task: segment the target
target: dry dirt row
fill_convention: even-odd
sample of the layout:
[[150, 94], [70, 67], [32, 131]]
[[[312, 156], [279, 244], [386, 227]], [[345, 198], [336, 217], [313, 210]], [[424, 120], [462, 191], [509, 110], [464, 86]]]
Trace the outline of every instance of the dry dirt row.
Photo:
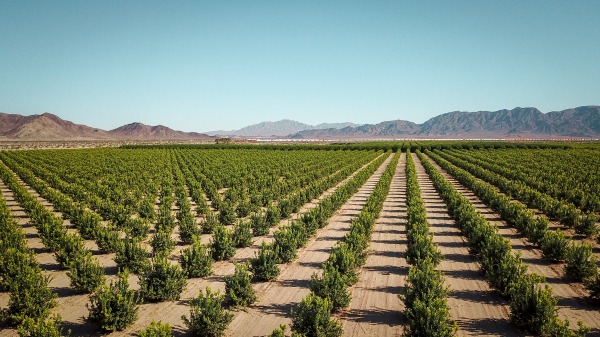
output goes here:
[[328, 225], [317, 232], [317, 236], [310, 241], [304, 248], [299, 251], [299, 258], [291, 263], [284, 266], [277, 281], [258, 284], [254, 286], [259, 296], [259, 300], [245, 311], [238, 312], [226, 333], [229, 336], [264, 336], [269, 334], [281, 324], [291, 324], [290, 314], [291, 308], [298, 304], [310, 292], [308, 287], [311, 275], [321, 271], [321, 264], [328, 258], [331, 248], [348, 232], [352, 219], [359, 213], [391, 159], [391, 155], [386, 160], [357, 192], [328, 221]]
[[471, 201], [475, 208], [491, 223], [497, 226], [500, 234], [509, 240], [514, 252], [521, 254], [522, 261], [527, 264], [529, 272], [534, 272], [545, 277], [547, 282], [552, 288], [554, 295], [558, 297], [557, 309], [560, 317], [568, 319], [573, 327], [577, 327], [577, 321], [582, 320], [584, 324], [592, 329], [590, 336], [600, 336], [600, 310], [587, 299], [588, 293], [581, 283], [572, 282], [565, 277], [563, 268], [564, 264], [552, 263], [543, 259], [541, 251], [528, 241], [513, 228], [503, 221], [500, 216], [482, 202], [479, 198], [453, 178], [430, 158], [433, 165], [452, 183], [455, 188]]
[[374, 225], [367, 259], [359, 274], [359, 282], [351, 289], [352, 299], [348, 308], [338, 316], [343, 324], [343, 336], [363, 336], [384, 337], [401, 336], [405, 320], [402, 314], [404, 307], [403, 303], [397, 296], [403, 287], [408, 268], [404, 255], [406, 248], [406, 187], [405, 170], [406, 156], [402, 154], [390, 185], [390, 190], [379, 217]]
[[509, 322], [509, 309], [506, 301], [504, 300], [491, 289], [480, 270], [477, 258], [469, 253], [468, 245], [456, 223], [450, 216], [444, 202], [439, 195], [417, 156], [412, 154], [423, 199], [430, 228], [435, 243], [444, 256], [437, 269], [443, 272], [446, 284], [449, 288], [448, 299], [451, 317], [458, 325], [458, 336], [523, 336], [521, 332]]

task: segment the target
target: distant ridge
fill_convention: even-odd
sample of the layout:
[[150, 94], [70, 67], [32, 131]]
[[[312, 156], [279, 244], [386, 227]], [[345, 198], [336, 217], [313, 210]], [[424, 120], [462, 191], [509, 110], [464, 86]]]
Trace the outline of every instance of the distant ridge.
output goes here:
[[206, 132], [210, 135], [249, 137], [280, 137], [285, 136], [305, 130], [333, 128], [336, 129], [352, 126], [357, 126], [357, 124], [347, 122], [343, 123], [324, 123], [316, 125], [311, 125], [287, 119], [285, 119], [274, 122], [267, 121], [245, 127], [238, 130], [224, 131], [225, 130]]
[[30, 140], [34, 141], [57, 140], [173, 140], [196, 139], [204, 139], [208, 140], [213, 138], [207, 135], [194, 132], [189, 132], [176, 131], [164, 126], [150, 126], [139, 123], [132, 123], [110, 131], [94, 128], [64, 120], [57, 116], [50, 113], [44, 113], [40, 115], [23, 116], [16, 114], [12, 114], [0, 113], [0, 139], [7, 140]]
[[291, 120], [283, 120], [275, 122], [264, 122], [248, 126], [239, 130], [210, 132], [212, 137], [204, 133], [178, 131], [162, 125], [150, 126], [138, 122], [125, 125], [109, 131], [70, 122], [50, 113], [28, 116], [0, 113], [0, 140], [176, 140], [214, 140], [217, 135], [221, 137], [262, 137], [304, 139], [382, 139], [405, 138], [451, 138], [455, 139], [470, 138], [553, 138], [557, 137], [592, 138], [600, 138], [600, 106], [592, 105], [544, 113], [535, 108], [516, 108], [509, 110], [466, 112], [460, 111], [448, 112], [432, 118], [421, 124], [403, 120], [395, 120], [372, 124], [357, 125], [352, 123], [325, 123], [313, 126]]
[[455, 111], [436, 116], [421, 124], [400, 120], [389, 121], [376, 124], [367, 124], [355, 127], [350, 127], [339, 129], [305, 130], [289, 135], [290, 138], [301, 139], [329, 139], [374, 138], [458, 138], [513, 138], [550, 137], [600, 137], [600, 106], [583, 106], [576, 108], [551, 112], [545, 114], [534, 108], [515, 108], [510, 110], [467, 112]]

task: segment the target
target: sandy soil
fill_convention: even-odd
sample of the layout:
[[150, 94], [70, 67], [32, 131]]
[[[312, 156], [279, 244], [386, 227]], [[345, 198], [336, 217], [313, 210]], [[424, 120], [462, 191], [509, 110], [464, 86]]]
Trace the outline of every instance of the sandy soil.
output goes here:
[[513, 228], [503, 221], [499, 215], [485, 205], [480, 199], [454, 179], [445, 171], [434, 162], [430, 160], [441, 173], [453, 184], [455, 188], [468, 198], [487, 220], [499, 228], [498, 233], [509, 239], [515, 253], [520, 253], [522, 259], [528, 266], [529, 271], [546, 277], [546, 282], [552, 287], [554, 295], [558, 297], [557, 309], [560, 317], [569, 320], [572, 327], [577, 327], [577, 320], [582, 320], [586, 326], [590, 327], [593, 331], [587, 336], [600, 336], [600, 313], [597, 306], [590, 302], [587, 298], [588, 293], [581, 283], [573, 282], [565, 277], [563, 269], [564, 264], [552, 263], [543, 259], [541, 251], [529, 242]]
[[328, 257], [331, 249], [347, 232], [351, 223], [351, 219], [357, 215], [365, 204], [368, 197], [391, 159], [390, 156], [346, 204], [329, 220], [329, 225], [318, 231], [317, 236], [310, 241], [299, 253], [299, 258], [286, 266], [276, 281], [258, 284], [254, 285], [260, 299], [245, 311], [238, 312], [226, 333], [229, 336], [261, 336], [268, 335], [281, 324], [291, 325], [290, 311], [296, 305], [310, 292], [308, 287], [310, 278], [313, 273], [320, 273], [321, 265]]
[[433, 235], [434, 241], [444, 256], [437, 269], [444, 273], [445, 281], [449, 287], [448, 300], [451, 316], [458, 326], [458, 336], [523, 336], [520, 331], [510, 323], [508, 303], [492, 290], [479, 270], [479, 265], [476, 257], [469, 254], [468, 246], [457, 225], [450, 216], [444, 202], [440, 197], [416, 155], [412, 154], [416, 169], [422, 197], [426, 208], [430, 231]]
[[404, 309], [403, 302], [397, 297], [404, 285], [408, 269], [404, 254], [406, 250], [406, 202], [405, 155], [402, 154], [390, 186], [390, 191], [383, 205], [382, 211], [374, 226], [369, 249], [369, 255], [364, 266], [361, 268], [359, 281], [352, 289], [352, 299], [349, 307], [339, 315], [344, 331], [343, 336], [379, 336], [384, 337], [401, 336], [403, 331], [404, 317], [402, 313]]

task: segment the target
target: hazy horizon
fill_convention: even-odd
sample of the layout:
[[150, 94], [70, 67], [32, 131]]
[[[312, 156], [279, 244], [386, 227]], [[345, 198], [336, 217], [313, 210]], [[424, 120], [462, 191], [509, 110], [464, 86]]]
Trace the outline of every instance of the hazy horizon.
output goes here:
[[535, 107], [544, 113], [587, 105], [598, 105], [600, 86], [600, 31], [596, 24], [600, 9], [600, 1], [509, 1], [505, 2], [435, 1], [412, 3], [385, 1], [364, 3], [356, 1], [311, 3], [266, 1], [254, 2], [192, 2], [163, 3], [156, 1], [132, 2], [49, 2], [19, 1], [0, 3], [0, 65], [0, 112], [28, 115], [49, 112], [71, 121], [108, 130], [133, 122], [155, 125], [161, 124], [177, 130], [201, 132], [236, 129], [261, 122], [289, 119], [312, 125], [323, 123], [349, 122], [360, 124], [400, 119], [420, 123], [434, 116], [451, 111], [492, 111], [517, 107]]

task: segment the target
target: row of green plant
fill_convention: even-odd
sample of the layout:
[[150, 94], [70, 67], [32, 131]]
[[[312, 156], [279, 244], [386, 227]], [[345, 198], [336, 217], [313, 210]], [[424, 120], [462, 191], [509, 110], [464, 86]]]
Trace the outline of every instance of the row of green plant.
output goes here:
[[578, 147], [566, 150], [552, 150], [544, 149], [524, 151], [525, 150], [510, 149], [495, 151], [484, 150], [466, 152], [469, 156], [484, 162], [494, 164], [509, 171], [499, 172], [508, 178], [524, 182], [530, 186], [557, 199], [569, 201], [585, 212], [600, 212], [600, 177], [597, 170], [600, 165], [597, 144], [594, 148], [587, 149]]
[[497, 233], [497, 227], [489, 223], [475, 208], [468, 199], [455, 189], [429, 161], [422, 153], [416, 152], [439, 194], [446, 204], [450, 214], [457, 222], [470, 247], [471, 252], [480, 258], [481, 269], [485, 275], [489, 284], [502, 296], [509, 300], [510, 308], [510, 319], [516, 326], [528, 332], [541, 336], [584, 336], [589, 330], [580, 323], [577, 331], [570, 330], [568, 321], [563, 321], [558, 317], [556, 305], [557, 299], [553, 294], [549, 285], [543, 282], [543, 278], [535, 274], [529, 274], [526, 266], [518, 255], [513, 254], [511, 245], [508, 240]]
[[17, 178], [4, 163], [0, 161], [0, 176], [6, 185], [12, 192], [15, 199], [27, 214], [36, 228], [45, 247], [54, 253], [57, 262], [63, 267], [68, 269], [67, 274], [70, 279], [72, 288], [80, 292], [89, 293], [105, 281], [104, 270], [86, 247], [84, 241], [78, 234], [68, 233], [62, 219], [57, 217], [40, 202], [19, 182]]
[[322, 266], [322, 272], [320, 276], [315, 272], [311, 277], [310, 286], [311, 292], [293, 311], [292, 331], [299, 335], [308, 337], [317, 336], [340, 336], [342, 332], [341, 324], [330, 317], [332, 313], [350, 305], [351, 296], [349, 287], [358, 281], [358, 269], [365, 263], [367, 256], [367, 250], [374, 224], [383, 206], [383, 202], [387, 196], [399, 159], [399, 154], [395, 154], [391, 160], [370, 195], [361, 211], [352, 221], [349, 232], [334, 246], [327, 260]]
[[598, 228], [596, 225], [598, 218], [595, 213], [591, 212], [585, 213], [576, 208], [574, 204], [563, 200], [559, 200], [549, 195], [531, 187], [521, 180], [515, 180], [516, 173], [510, 168], [505, 168], [495, 163], [490, 163], [464, 155], [460, 152], [454, 152], [448, 153], [440, 151], [434, 151], [440, 156], [477, 177], [495, 186], [510, 197], [516, 198], [530, 207], [537, 208], [546, 214], [546, 215], [559, 221], [566, 227], [574, 228], [577, 233], [583, 234], [589, 237], [598, 234]]
[[452, 322], [447, 301], [448, 288], [444, 284], [444, 278], [443, 273], [435, 269], [444, 256], [433, 242], [426, 216], [426, 210], [422, 199], [414, 162], [409, 151], [407, 154], [405, 171], [406, 177], [407, 229], [407, 245], [406, 260], [411, 265], [403, 292], [399, 296], [405, 303], [405, 314], [408, 322], [404, 332], [404, 336], [453, 336], [456, 332], [456, 325]]
[[523, 204], [517, 201], [512, 201], [508, 196], [497, 191], [495, 187], [477, 178], [466, 171], [452, 164], [435, 153], [427, 152], [428, 155], [457, 180], [472, 191], [486, 204], [490, 206], [494, 211], [498, 212], [507, 223], [513, 226], [531, 242], [541, 248], [544, 258], [557, 261], [566, 260], [565, 272], [567, 276], [576, 281], [584, 281], [589, 285], [593, 285], [598, 273], [595, 257], [593, 253], [591, 244], [584, 242], [576, 243], [559, 230], [548, 230], [548, 219], [543, 216], [537, 216]]

